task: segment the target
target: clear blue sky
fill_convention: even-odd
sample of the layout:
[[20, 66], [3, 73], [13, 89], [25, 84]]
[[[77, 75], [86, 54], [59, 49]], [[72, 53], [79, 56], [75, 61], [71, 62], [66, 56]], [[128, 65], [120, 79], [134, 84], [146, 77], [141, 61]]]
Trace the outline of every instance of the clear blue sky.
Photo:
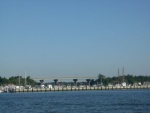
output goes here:
[[118, 68], [119, 67], [121, 72], [123, 65], [125, 69], [125, 74], [142, 75], [150, 75], [150, 0], [23, 0], [1, 0], [0, 3], [0, 76], [6, 77], [11, 76], [16, 76], [19, 72], [23, 77], [25, 68], [28, 76], [43, 76], [47, 77], [56, 76], [96, 76], [100, 73], [106, 76], [116, 76]]

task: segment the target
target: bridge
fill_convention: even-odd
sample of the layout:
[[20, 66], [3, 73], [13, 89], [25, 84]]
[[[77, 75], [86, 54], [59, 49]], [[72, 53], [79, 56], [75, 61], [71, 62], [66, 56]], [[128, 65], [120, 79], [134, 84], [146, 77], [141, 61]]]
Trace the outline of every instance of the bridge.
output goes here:
[[83, 76], [85, 77], [32, 77], [33, 80], [50, 80], [55, 79], [64, 80], [68, 80], [73, 79], [71, 80], [76, 79], [84, 80], [87, 79], [98, 79], [98, 77], [89, 76], [91, 77], [87, 76], [88, 77]]
[[90, 76], [89, 78], [89, 76], [85, 77], [86, 76], [80, 77], [82, 76], [78, 77], [80, 76], [77, 77], [77, 76], [73, 77], [35, 77], [34, 79], [34, 77], [31, 79], [36, 80], [41, 80], [39, 81], [44, 80], [44, 81], [47, 80], [53, 80], [55, 83], [56, 84], [59, 82], [57, 81], [68, 80], [73, 80], [75, 85], [77, 85], [77, 81], [80, 80], [85, 80], [88, 82], [86, 83], [90, 85], [91, 78], [92, 79], [97, 79], [97, 77]]

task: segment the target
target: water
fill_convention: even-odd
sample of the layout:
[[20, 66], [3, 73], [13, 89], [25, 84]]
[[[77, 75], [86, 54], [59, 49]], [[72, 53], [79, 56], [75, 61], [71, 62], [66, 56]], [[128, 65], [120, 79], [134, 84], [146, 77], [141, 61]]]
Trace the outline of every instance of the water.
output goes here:
[[77, 91], [55, 92], [51, 92], [23, 93], [1, 93], [0, 96], [0, 113], [148, 113], [150, 110], [150, 90], [120, 90], [118, 91]]

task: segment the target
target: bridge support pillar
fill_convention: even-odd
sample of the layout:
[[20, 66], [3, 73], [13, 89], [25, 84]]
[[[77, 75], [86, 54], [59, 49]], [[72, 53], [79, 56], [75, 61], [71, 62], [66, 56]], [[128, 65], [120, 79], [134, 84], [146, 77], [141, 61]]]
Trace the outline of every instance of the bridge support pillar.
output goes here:
[[54, 79], [55, 85], [57, 85], [58, 81], [58, 79]]
[[77, 87], [77, 80], [79, 79], [73, 79], [75, 87], [76, 85]]

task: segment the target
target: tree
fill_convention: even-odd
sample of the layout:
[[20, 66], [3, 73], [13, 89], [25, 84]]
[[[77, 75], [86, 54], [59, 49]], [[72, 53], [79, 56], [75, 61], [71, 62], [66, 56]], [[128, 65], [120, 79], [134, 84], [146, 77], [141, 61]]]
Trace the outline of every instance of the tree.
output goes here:
[[28, 84], [34, 86], [36, 83], [34, 80], [30, 78], [30, 77], [29, 75], [26, 79]]
[[103, 80], [105, 77], [105, 76], [99, 73], [98, 78], [99, 83], [102, 85], [103, 85]]

